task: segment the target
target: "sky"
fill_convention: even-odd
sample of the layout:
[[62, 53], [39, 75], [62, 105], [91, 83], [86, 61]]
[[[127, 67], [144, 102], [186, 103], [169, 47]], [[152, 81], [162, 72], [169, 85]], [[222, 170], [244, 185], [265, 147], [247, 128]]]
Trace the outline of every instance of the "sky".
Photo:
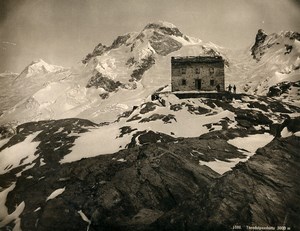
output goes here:
[[117, 36], [129, 32], [140, 31], [149, 23], [161, 20], [173, 23], [184, 34], [199, 38], [205, 42], [212, 42], [225, 47], [235, 49], [240, 49], [248, 47], [253, 44], [257, 31], [261, 28], [270, 33], [290, 30], [300, 32], [300, 0], [0, 0], [0, 72], [20, 72], [34, 60], [42, 59], [49, 63], [69, 67], [79, 63], [100, 42], [109, 46]]

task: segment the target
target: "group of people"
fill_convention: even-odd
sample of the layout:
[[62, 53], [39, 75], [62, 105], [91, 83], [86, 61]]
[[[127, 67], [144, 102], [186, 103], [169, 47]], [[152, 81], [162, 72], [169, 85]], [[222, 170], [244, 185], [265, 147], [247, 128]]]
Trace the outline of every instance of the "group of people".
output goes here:
[[230, 93], [231, 93], [232, 88], [233, 90], [234, 95], [236, 92], [236, 87], [234, 84], [233, 88], [230, 83], [227, 88]]
[[[227, 91], [231, 93], [232, 88], [233, 90], [234, 95], [236, 92], [236, 87], [234, 84], [233, 88], [230, 83], [227, 88], [229, 90]], [[216, 86], [217, 92], [220, 92], [220, 88], [221, 88], [219, 84]]]

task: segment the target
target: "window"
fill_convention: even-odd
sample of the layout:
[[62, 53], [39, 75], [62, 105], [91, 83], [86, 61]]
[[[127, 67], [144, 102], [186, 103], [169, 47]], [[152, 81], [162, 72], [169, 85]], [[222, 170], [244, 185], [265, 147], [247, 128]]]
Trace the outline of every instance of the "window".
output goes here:
[[210, 80], [210, 85], [213, 86], [214, 86], [214, 80]]
[[182, 79], [182, 85], [186, 85], [186, 79]]
[[181, 68], [181, 74], [186, 74], [186, 68]]
[[200, 74], [200, 69], [197, 67], [195, 70], [196, 75], [197, 74]]
[[210, 75], [214, 74], [214, 68], [212, 67], [210, 67], [209, 70]]

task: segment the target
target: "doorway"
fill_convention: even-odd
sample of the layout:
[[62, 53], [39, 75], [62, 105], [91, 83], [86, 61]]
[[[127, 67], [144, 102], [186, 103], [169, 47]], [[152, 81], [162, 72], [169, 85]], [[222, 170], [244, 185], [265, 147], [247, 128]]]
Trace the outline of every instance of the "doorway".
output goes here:
[[201, 79], [195, 79], [195, 86], [196, 90], [201, 90]]

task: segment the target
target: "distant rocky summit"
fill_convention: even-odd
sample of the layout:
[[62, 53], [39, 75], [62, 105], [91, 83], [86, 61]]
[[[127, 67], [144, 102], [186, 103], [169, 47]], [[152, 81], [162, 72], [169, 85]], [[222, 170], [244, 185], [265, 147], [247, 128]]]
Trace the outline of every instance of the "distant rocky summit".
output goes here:
[[260, 51], [260, 48], [265, 41], [265, 40], [267, 36], [267, 34], [261, 29], [259, 29], [256, 35], [255, 42], [253, 46], [251, 48], [251, 53], [253, 57], [254, 58], [258, 60], [260, 59], [260, 57], [261, 55], [262, 57], [263, 53], [264, 52]]
[[265, 51], [273, 46], [280, 45], [284, 45], [285, 49], [284, 54], [289, 54], [292, 50], [294, 48], [292, 44], [289, 44], [296, 40], [300, 42], [300, 33], [290, 31], [282, 32], [279, 34], [274, 33], [269, 35], [265, 33], [265, 31], [261, 29], [259, 29], [256, 35], [255, 42], [253, 46], [251, 48], [251, 54], [258, 62], [265, 53]]

